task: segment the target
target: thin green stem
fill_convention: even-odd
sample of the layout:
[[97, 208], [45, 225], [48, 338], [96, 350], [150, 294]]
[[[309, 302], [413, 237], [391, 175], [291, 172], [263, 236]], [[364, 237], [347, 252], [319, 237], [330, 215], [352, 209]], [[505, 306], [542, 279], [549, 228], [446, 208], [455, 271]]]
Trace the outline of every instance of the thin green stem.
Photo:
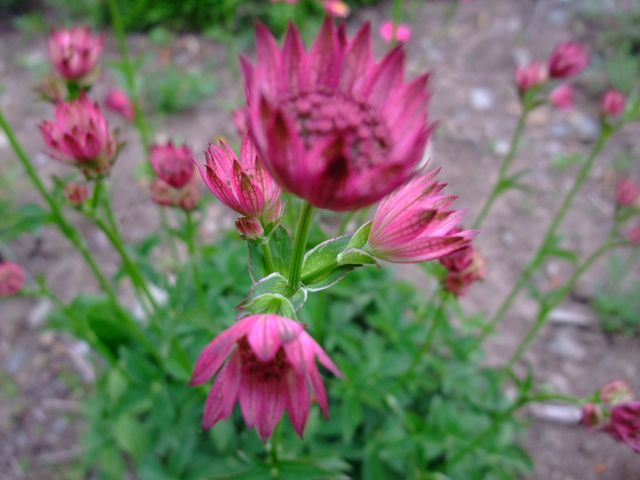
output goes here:
[[265, 239], [262, 244], [265, 260], [267, 271], [267, 275], [272, 273], [276, 271], [275, 264], [273, 258], [272, 251], [271, 251], [269, 239]]
[[522, 111], [519, 117], [514, 131], [511, 140], [509, 148], [501, 163], [497, 179], [489, 195], [486, 199], [473, 225], [473, 229], [479, 229], [496, 201], [503, 191], [503, 184], [508, 175], [512, 164], [515, 159], [519, 144], [526, 125], [527, 118], [530, 111], [526, 106]]
[[394, 0], [393, 9], [393, 20], [392, 37], [391, 48], [393, 48], [398, 44], [397, 35], [397, 31], [399, 26], [402, 21], [403, 13], [403, 6], [404, 0]]
[[577, 175], [571, 188], [565, 196], [545, 234], [541, 243], [506, 297], [472, 348], [472, 350], [476, 348], [494, 331], [496, 326], [502, 321], [519, 293], [528, 283], [546, 255], [546, 251], [556, 235], [559, 227], [573, 204], [576, 195], [587, 179], [596, 158], [610, 137], [609, 133], [602, 131], [599, 137]]
[[127, 85], [128, 92], [134, 109], [135, 117], [135, 124], [138, 130], [147, 156], [149, 155], [151, 142], [151, 131], [141, 108], [139, 98], [134, 69], [131, 63], [122, 19], [117, 2], [117, 0], [108, 0], [109, 9], [113, 25], [117, 40], [118, 48], [121, 58], [123, 71]]
[[159, 205], [160, 218], [162, 227], [164, 232], [168, 239], [169, 246], [173, 257], [176, 262], [179, 264], [180, 258], [176, 241], [174, 235], [171, 233], [169, 219], [167, 213], [167, 209]]
[[91, 208], [94, 212], [99, 208], [102, 193], [103, 181], [102, 179], [99, 179], [94, 182], [94, 188], [93, 195], [91, 201]]
[[196, 289], [199, 303], [201, 308], [205, 309], [205, 297], [201, 277], [198, 266], [199, 257], [196, 240], [197, 231], [191, 212], [185, 210], [186, 223], [187, 227], [187, 245], [189, 256], [189, 260], [192, 266], [194, 281], [196, 285]]
[[291, 258], [289, 273], [288, 292], [292, 294], [297, 291], [300, 283], [303, 259], [305, 253], [309, 230], [311, 225], [311, 221], [313, 217], [314, 210], [312, 206], [309, 202], [305, 202], [302, 207], [296, 228], [294, 241], [294, 245]]
[[560, 304], [573, 289], [580, 278], [601, 256], [613, 248], [623, 245], [620, 243], [615, 243], [608, 240], [596, 250], [574, 271], [572, 275], [550, 302], [545, 302], [540, 306], [536, 320], [523, 339], [518, 345], [507, 363], [506, 370], [512, 370], [514, 366], [522, 357], [541, 329], [546, 323], [552, 310]]

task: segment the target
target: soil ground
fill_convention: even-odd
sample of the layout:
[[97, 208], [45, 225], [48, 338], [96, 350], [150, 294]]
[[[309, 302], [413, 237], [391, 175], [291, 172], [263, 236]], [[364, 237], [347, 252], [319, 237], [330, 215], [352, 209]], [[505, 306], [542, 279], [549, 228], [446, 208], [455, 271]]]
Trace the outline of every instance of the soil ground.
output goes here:
[[[589, 44], [594, 34], [578, 19], [589, 2], [552, 0], [482, 0], [463, 5], [447, 27], [443, 23], [443, 2], [428, 2], [415, 8], [411, 23], [414, 36], [408, 48], [411, 74], [428, 69], [434, 72], [431, 116], [440, 123], [433, 145], [433, 163], [443, 167], [442, 177], [461, 198], [457, 205], [468, 207], [472, 218], [490, 188], [519, 111], [512, 80], [515, 63], [546, 57], [556, 42], [576, 37]], [[17, 300], [0, 304], [0, 479], [29, 479], [66, 478], [69, 463], [79, 456], [80, 400], [91, 387], [93, 373], [81, 347], [69, 338], [43, 330], [42, 322], [48, 308], [47, 303]], [[576, 109], [566, 114], [542, 107], [531, 119], [515, 168], [529, 168], [534, 194], [514, 192], [499, 200], [476, 243], [488, 261], [487, 281], [474, 287], [464, 301], [466, 310], [493, 313], [527, 261], [575, 171], [555, 169], [550, 161], [559, 154], [586, 153], [597, 131], [597, 102], [580, 83]], [[538, 381], [566, 394], [586, 395], [611, 379], [626, 378], [640, 394], [639, 339], [604, 335], [596, 320], [581, 327], [548, 324], [524, 359], [535, 368]], [[531, 480], [640, 480], [640, 459], [625, 447], [602, 435], [591, 434], [576, 425], [533, 419], [524, 441], [536, 464]], [[214, 61], [220, 87], [214, 96], [182, 114], [154, 119], [157, 137], [182, 139], [200, 151], [214, 135], [234, 136], [229, 110], [241, 100], [238, 83], [227, 69], [224, 47], [197, 36], [179, 36], [169, 50], [152, 45], [145, 37], [131, 37], [134, 52], [155, 51], [159, 62], [172, 61], [183, 68]], [[51, 116], [51, 106], [34, 100], [32, 70], [24, 66], [46, 63], [44, 40], [0, 30], [0, 82], [5, 88], [0, 105], [46, 178], [67, 172], [66, 168], [47, 159], [37, 126], [39, 120]], [[640, 156], [640, 128], [628, 127], [607, 147], [562, 230], [568, 244], [584, 255], [604, 239], [612, 214], [610, 166], [615, 157], [626, 150], [637, 160]], [[29, 237], [11, 246], [12, 253], [33, 272], [45, 274], [56, 293], [64, 298], [96, 288], [91, 276], [64, 240], [49, 228], [40, 235]], [[157, 210], [133, 174], [142, 154], [133, 129], [120, 122], [128, 146], [115, 167], [112, 186], [117, 214], [129, 241], [139, 240], [158, 225]], [[489, 364], [506, 360], [533, 320], [536, 304], [522, 294], [487, 347]], [[20, 202], [37, 200], [13, 160], [5, 138], [0, 138], [0, 167], [6, 175], [16, 175], [16, 195]], [[79, 220], [90, 244], [103, 263], [115, 269], [115, 260], [105, 239]], [[201, 233], [208, 239], [230, 224], [230, 215], [213, 206]], [[600, 262], [576, 289], [575, 298], [588, 298], [598, 286], [604, 270]], [[549, 262], [540, 281], [548, 286], [567, 278], [568, 271], [560, 261]], [[388, 5], [357, 12], [351, 26], [370, 19], [376, 25], [389, 14]], [[591, 320], [594, 315], [578, 301], [569, 301], [562, 307]], [[97, 98], [103, 98], [106, 84], [114, 79], [106, 77], [96, 89]], [[108, 38], [107, 56], [115, 60], [115, 44]]]

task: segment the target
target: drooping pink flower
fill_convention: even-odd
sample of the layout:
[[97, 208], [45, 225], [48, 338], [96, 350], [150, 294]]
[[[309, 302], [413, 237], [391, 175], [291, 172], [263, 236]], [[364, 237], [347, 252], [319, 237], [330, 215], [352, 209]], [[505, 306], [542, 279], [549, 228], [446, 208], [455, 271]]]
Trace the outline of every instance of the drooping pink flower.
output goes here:
[[325, 352], [304, 329], [303, 325], [293, 320], [273, 314], [258, 314], [244, 317], [216, 337], [202, 352], [194, 368], [190, 385], [200, 385], [209, 381], [218, 373], [206, 403], [202, 426], [205, 430], [231, 415], [236, 401], [240, 404], [245, 422], [249, 428], [256, 427], [263, 442], [269, 438], [286, 409], [295, 430], [302, 438], [310, 409], [313, 395], [324, 413], [328, 418], [328, 405], [324, 384], [316, 363], [316, 359], [336, 376], [341, 377], [341, 373]]
[[372, 204], [395, 189], [413, 175], [422, 157], [431, 130], [427, 123], [428, 75], [424, 75], [405, 85], [403, 74], [405, 58], [404, 50], [399, 47], [390, 52], [378, 64], [374, 60], [371, 45], [370, 25], [366, 24], [350, 41], [342, 24], [337, 30], [331, 18], [326, 18], [312, 50], [306, 52], [298, 29], [291, 24], [281, 50], [266, 27], [257, 26], [257, 63], [253, 65], [243, 58], [242, 62], [249, 113], [250, 130], [266, 167], [283, 188], [307, 200], [317, 207], [338, 211], [352, 210]]
[[324, 6], [326, 13], [335, 17], [341, 18], [345, 18], [349, 16], [350, 12], [350, 8], [345, 2], [338, 0], [324, 0]]
[[575, 75], [583, 71], [587, 66], [589, 61], [588, 54], [584, 46], [574, 42], [565, 42], [556, 46], [551, 55], [548, 62], [549, 68], [549, 74], [551, 78], [562, 79]]
[[601, 400], [607, 405], [612, 406], [629, 401], [633, 399], [633, 393], [628, 383], [622, 380], [616, 380], [608, 383], [601, 388], [600, 395]]
[[475, 231], [456, 229], [466, 211], [446, 210], [457, 197], [440, 193], [446, 185], [435, 180], [438, 169], [424, 175], [414, 178], [383, 199], [378, 207], [373, 220], [368, 240], [368, 250], [376, 257], [387, 261], [401, 263], [416, 263], [436, 259], [452, 253], [468, 245], [475, 235]]
[[244, 216], [257, 218], [268, 223], [275, 221], [282, 214], [281, 189], [265, 169], [249, 135], [245, 135], [242, 142], [239, 160], [233, 151], [224, 140], [219, 139], [219, 146], [211, 143], [205, 153], [206, 165], [197, 165], [201, 176], [208, 187], [216, 197], [226, 205]]
[[86, 94], [82, 93], [78, 99], [68, 102], [59, 102], [55, 109], [55, 117], [53, 121], [44, 121], [39, 126], [45, 142], [52, 149], [51, 156], [57, 160], [77, 166], [89, 178], [96, 178], [107, 174], [114, 163], [118, 148], [116, 138], [109, 128], [108, 123], [97, 103], [92, 103]]
[[151, 185], [151, 193], [153, 201], [161, 206], [168, 207], [175, 207], [186, 211], [190, 211], [197, 208], [200, 197], [200, 189], [198, 180], [194, 175], [187, 184], [180, 188], [173, 187], [161, 178], [156, 178]]
[[616, 405], [612, 408], [609, 423], [604, 427], [604, 431], [610, 434], [616, 440], [627, 445], [636, 453], [640, 453], [640, 401], [630, 401]]
[[127, 121], [133, 121], [135, 117], [135, 111], [132, 102], [125, 92], [119, 89], [112, 89], [106, 94], [105, 103], [108, 109], [123, 116]]
[[[379, 29], [379, 34], [382, 39], [387, 43], [391, 43], [394, 39], [399, 42], [405, 43], [409, 41], [411, 36], [411, 30], [409, 26], [405, 24], [399, 24], [395, 27], [394, 22], [389, 20], [382, 23]], [[394, 26], [396, 31], [394, 33]]]
[[630, 207], [640, 203], [640, 185], [628, 178], [623, 178], [616, 183], [615, 194], [615, 201], [618, 207]]
[[64, 188], [65, 196], [68, 202], [73, 206], [77, 207], [82, 205], [87, 199], [89, 195], [88, 190], [86, 186], [78, 183], [72, 182], [68, 182]]
[[[440, 259], [441, 264], [447, 268], [447, 274], [444, 280], [444, 288], [456, 296], [463, 296], [474, 282], [485, 279], [485, 262], [483, 256], [470, 243], [459, 250], [441, 258]], [[457, 227], [452, 233], [457, 233], [463, 230]]]
[[583, 405], [581, 409], [581, 418], [580, 423], [584, 426], [590, 428], [597, 428], [601, 426], [604, 416], [601, 408], [598, 404], [588, 403]]
[[518, 91], [522, 94], [534, 87], [544, 84], [548, 78], [548, 74], [547, 65], [543, 62], [534, 62], [528, 65], [517, 67], [515, 71], [515, 78]]
[[550, 100], [553, 105], [560, 110], [567, 111], [571, 110], [573, 108], [574, 98], [574, 90], [572, 86], [568, 84], [562, 84], [553, 90], [550, 95]]
[[26, 275], [21, 266], [13, 262], [0, 260], [0, 297], [5, 297], [17, 295], [23, 288], [26, 282]]
[[86, 27], [76, 27], [69, 29], [53, 30], [48, 42], [49, 57], [57, 72], [65, 79], [74, 81], [79, 80], [91, 73], [94, 69], [100, 59], [104, 44], [102, 36], [92, 34], [90, 28]]
[[171, 140], [165, 145], [158, 144], [152, 145], [150, 151], [150, 158], [151, 164], [157, 176], [173, 188], [180, 189], [187, 185], [194, 176], [195, 170], [192, 158], [193, 154], [190, 148], [185, 143], [181, 146], [175, 146]]
[[616, 117], [620, 115], [624, 112], [626, 105], [626, 99], [625, 95], [618, 91], [613, 89], [606, 91], [601, 100], [600, 108], [602, 115], [609, 117]]

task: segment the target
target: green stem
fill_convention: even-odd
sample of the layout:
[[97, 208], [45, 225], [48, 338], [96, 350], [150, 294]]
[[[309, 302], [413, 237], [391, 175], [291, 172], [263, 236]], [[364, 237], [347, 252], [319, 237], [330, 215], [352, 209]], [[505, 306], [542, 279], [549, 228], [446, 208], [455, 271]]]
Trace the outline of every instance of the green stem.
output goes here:
[[135, 124], [138, 130], [147, 156], [149, 155], [151, 142], [151, 132], [145, 117], [140, 106], [138, 91], [136, 84], [134, 69], [130, 61], [129, 53], [123, 24], [118, 5], [116, 0], [108, 0], [109, 9], [113, 25], [117, 40], [118, 48], [121, 57], [123, 70], [128, 91], [134, 109], [135, 117]]
[[95, 181], [93, 194], [91, 202], [91, 209], [95, 212], [98, 208], [100, 204], [101, 195], [102, 195], [103, 179], [99, 179]]
[[288, 291], [290, 295], [296, 292], [299, 286], [301, 277], [302, 265], [306, 247], [311, 221], [313, 217], [314, 209], [310, 203], [306, 202], [302, 206], [295, 233], [294, 246], [291, 258], [289, 273]]
[[522, 273], [501, 305], [486, 327], [484, 331], [479, 337], [472, 349], [477, 348], [491, 333], [495, 328], [504, 318], [519, 293], [529, 282], [538, 267], [543, 260], [546, 254], [546, 250], [556, 235], [558, 229], [572, 205], [576, 195], [586, 181], [591, 170], [595, 159], [611, 136], [603, 130], [588, 157], [582, 166], [571, 188], [567, 193], [564, 198], [545, 234], [543, 240], [531, 259], [526, 265]]
[[262, 244], [265, 260], [267, 271], [267, 275], [272, 273], [276, 271], [275, 264], [273, 258], [272, 252], [270, 246], [269, 239], [265, 239]]
[[199, 257], [195, 239], [196, 235], [196, 229], [191, 212], [185, 210], [187, 230], [187, 245], [189, 256], [189, 260], [192, 266], [194, 280], [196, 284], [196, 289], [199, 303], [201, 308], [205, 309], [205, 297], [203, 289], [203, 285], [198, 266]]
[[518, 120], [510, 144], [508, 151], [503, 160], [500, 166], [497, 179], [489, 195], [485, 201], [473, 225], [473, 229], [479, 229], [497, 199], [501, 195], [504, 180], [508, 177], [510, 168], [515, 159], [519, 144], [526, 125], [526, 121], [530, 110], [524, 106]]
[[162, 227], [165, 234], [168, 240], [169, 246], [171, 250], [172, 255], [176, 263], [180, 263], [180, 258], [178, 250], [176, 241], [174, 235], [171, 233], [169, 219], [167, 213], [167, 209], [159, 205], [160, 218]]
[[392, 49], [397, 45], [398, 41], [396, 37], [398, 27], [402, 21], [403, 13], [403, 0], [394, 0], [393, 9], [393, 21], [392, 38], [391, 47]]
[[512, 370], [514, 366], [522, 357], [541, 329], [546, 323], [552, 310], [560, 304], [573, 289], [579, 279], [602, 255], [613, 248], [624, 244], [619, 243], [615, 243], [608, 240], [591, 254], [573, 273], [569, 279], [560, 290], [559, 294], [554, 296], [553, 301], [544, 303], [540, 306], [536, 320], [525, 336], [516, 348], [514, 352], [507, 363], [506, 370]]

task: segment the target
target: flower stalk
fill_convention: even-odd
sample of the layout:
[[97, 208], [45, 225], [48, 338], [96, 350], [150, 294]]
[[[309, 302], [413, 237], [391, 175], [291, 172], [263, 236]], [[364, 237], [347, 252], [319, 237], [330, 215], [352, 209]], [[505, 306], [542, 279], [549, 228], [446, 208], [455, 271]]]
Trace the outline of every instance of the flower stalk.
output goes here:
[[194, 281], [196, 285], [196, 290], [200, 306], [204, 309], [205, 307], [205, 298], [201, 277], [198, 266], [198, 259], [199, 255], [196, 243], [196, 235], [197, 233], [196, 226], [193, 220], [192, 213], [185, 209], [187, 246], [192, 268]]
[[302, 264], [305, 252], [310, 227], [314, 212], [313, 206], [308, 202], [304, 202], [300, 214], [296, 228], [294, 242], [289, 271], [288, 291], [290, 295], [296, 292], [300, 284], [302, 268]]

